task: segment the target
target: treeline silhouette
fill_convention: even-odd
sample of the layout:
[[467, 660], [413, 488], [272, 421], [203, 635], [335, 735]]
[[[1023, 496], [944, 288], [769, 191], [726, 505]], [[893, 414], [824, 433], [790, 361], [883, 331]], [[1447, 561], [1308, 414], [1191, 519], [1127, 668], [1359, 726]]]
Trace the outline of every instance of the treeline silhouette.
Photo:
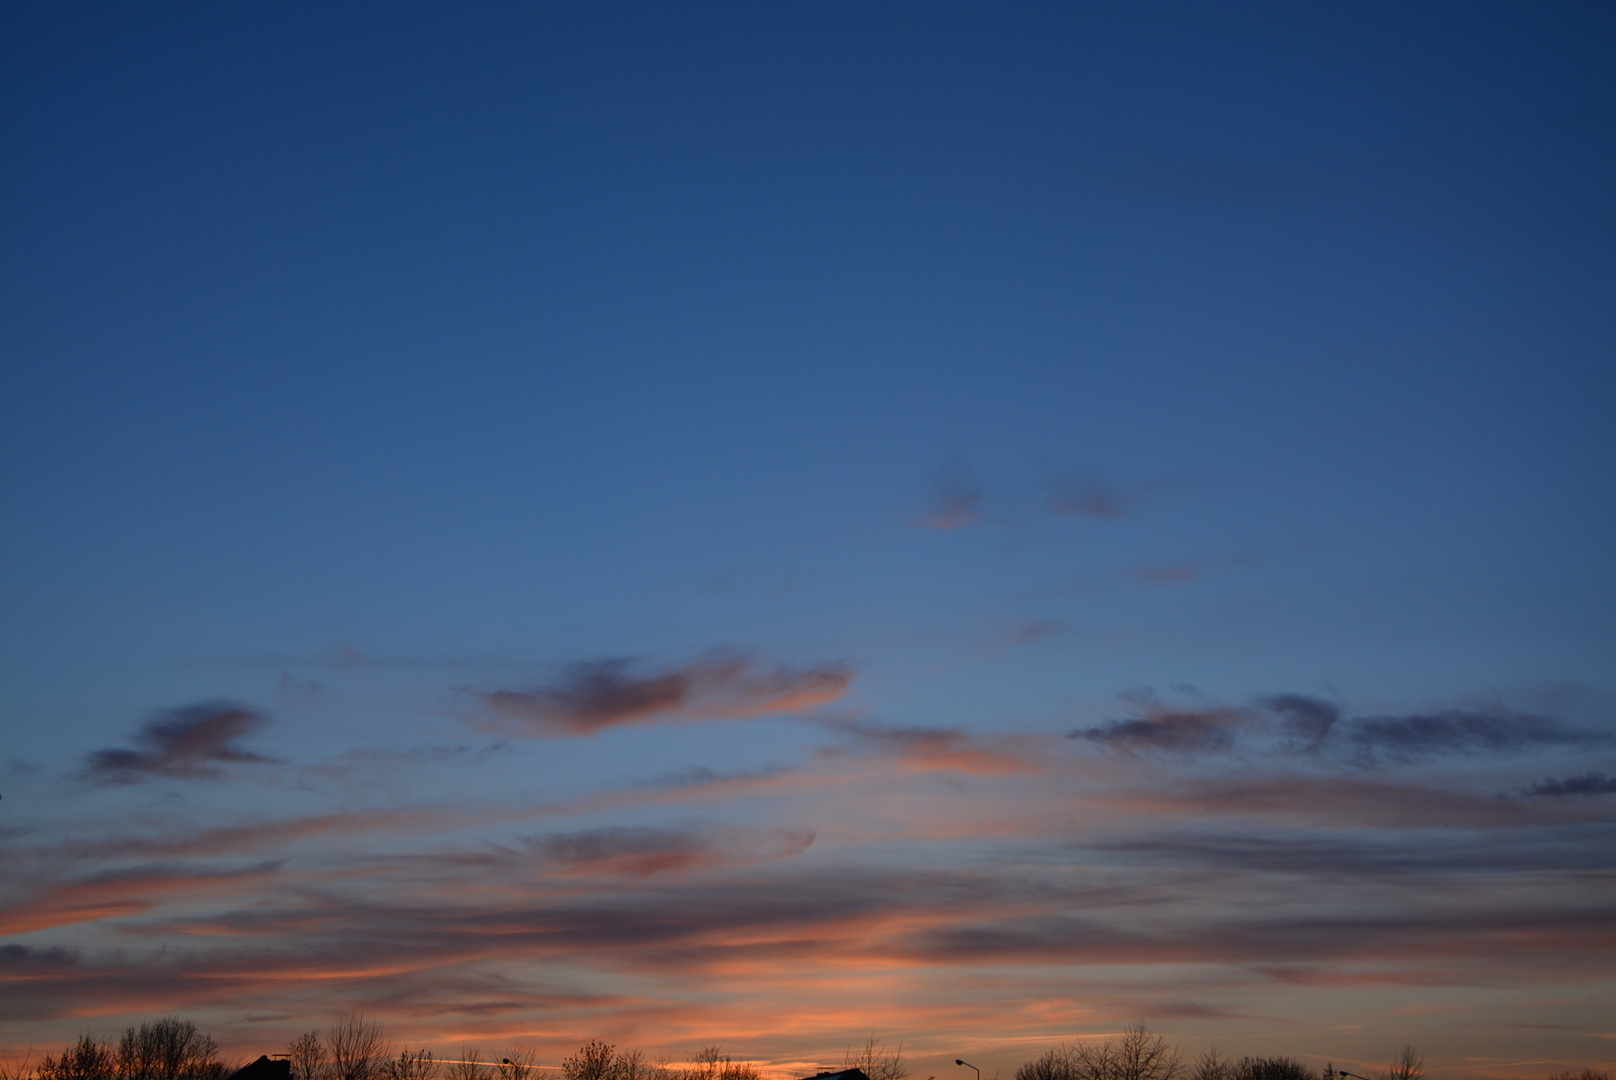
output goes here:
[[[1017, 1067], [1014, 1080], [1355, 1080], [1425, 1080], [1423, 1058], [1408, 1045], [1387, 1066], [1363, 1078], [1328, 1065], [1322, 1071], [1286, 1056], [1228, 1058], [1211, 1048], [1192, 1062], [1141, 1022], [1114, 1040], [1061, 1045]], [[355, 1015], [325, 1029], [306, 1032], [288, 1043], [285, 1054], [293, 1080], [540, 1080], [536, 1050], [519, 1045], [486, 1057], [479, 1047], [463, 1046], [458, 1057], [437, 1058], [430, 1049], [394, 1046], [379, 1023]], [[58, 1055], [0, 1065], [0, 1080], [226, 1080], [235, 1069], [220, 1059], [215, 1041], [189, 1021], [167, 1017], [127, 1029], [116, 1041], [85, 1034]], [[560, 1063], [561, 1080], [764, 1080], [755, 1065], [730, 1059], [717, 1044], [702, 1048], [683, 1064], [591, 1039]], [[901, 1053], [872, 1035], [863, 1045], [846, 1049], [841, 1068], [861, 1070], [871, 1080], [905, 1080], [909, 1074]], [[1546, 1080], [1614, 1080], [1610, 1074], [1587, 1068], [1553, 1074]]]
[[[392, 1048], [380, 1024], [355, 1015], [322, 1032], [310, 1030], [287, 1045], [293, 1080], [537, 1080], [537, 1054], [531, 1047], [513, 1046], [501, 1054], [484, 1055], [480, 1047], [463, 1046], [457, 1058], [438, 1059], [430, 1049]], [[640, 1049], [622, 1050], [594, 1039], [560, 1062], [562, 1080], [763, 1080], [755, 1066], [732, 1060], [716, 1045], [698, 1051], [687, 1066], [648, 1058]]]
[[198, 1031], [195, 1023], [169, 1017], [127, 1029], [117, 1042], [81, 1034], [79, 1040], [56, 1057], [44, 1056], [35, 1073], [29, 1075], [27, 1061], [7, 1070], [2, 1080], [26, 1080], [31, 1075], [36, 1080], [223, 1080], [232, 1070], [219, 1060], [214, 1039]]
[[[1192, 1063], [1186, 1062], [1177, 1048], [1140, 1022], [1116, 1040], [1060, 1046], [1017, 1068], [1015, 1080], [1351, 1080], [1358, 1075], [1336, 1069], [1332, 1063], [1319, 1070], [1287, 1056], [1227, 1058], [1212, 1047]], [[1425, 1080], [1423, 1057], [1410, 1044], [1383, 1069], [1373, 1070], [1369, 1077], [1357, 1080]], [[1612, 1080], [1609, 1074], [1585, 1068], [1580, 1073], [1568, 1071], [1551, 1075], [1547, 1080]]]

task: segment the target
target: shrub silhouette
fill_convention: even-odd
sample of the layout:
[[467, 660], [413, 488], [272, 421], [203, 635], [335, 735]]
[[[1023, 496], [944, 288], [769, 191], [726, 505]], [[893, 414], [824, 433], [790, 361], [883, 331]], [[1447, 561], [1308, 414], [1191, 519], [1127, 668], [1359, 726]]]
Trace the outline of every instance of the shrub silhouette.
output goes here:
[[513, 1047], [499, 1065], [495, 1066], [500, 1080], [537, 1080], [537, 1052], [529, 1047]]
[[109, 1040], [98, 1039], [86, 1034], [56, 1057], [45, 1056], [37, 1069], [38, 1080], [222, 1080], [228, 1070], [217, 1059], [217, 1047], [212, 1038], [199, 1032], [193, 1022], [167, 1017], [126, 1030], [115, 1048]]
[[1201, 1056], [1187, 1080], [1319, 1080], [1314, 1071], [1302, 1063], [1284, 1056], [1266, 1057], [1245, 1056], [1237, 1061], [1219, 1056], [1214, 1047]]
[[325, 1062], [325, 1052], [323, 1044], [317, 1031], [310, 1031], [298, 1037], [287, 1044], [288, 1056], [293, 1080], [320, 1080], [323, 1073]]
[[[1015, 1080], [1177, 1080], [1183, 1070], [1181, 1058], [1176, 1047], [1169, 1047], [1164, 1038], [1151, 1032], [1140, 1022], [1116, 1040], [1097, 1044], [1063, 1045], [1018, 1068]], [[1217, 1075], [1204, 1080], [1228, 1080], [1227, 1076]]]
[[574, 1055], [563, 1059], [561, 1069], [564, 1080], [615, 1080], [618, 1071], [617, 1060], [614, 1047], [599, 1040], [590, 1040]]
[[463, 1046], [459, 1060], [448, 1063], [448, 1080], [486, 1080], [490, 1065], [482, 1061], [480, 1048]]
[[391, 1052], [381, 1026], [373, 1021], [367, 1021], [360, 1015], [354, 1014], [339, 1022], [328, 1030], [324, 1047], [329, 1061], [330, 1080], [379, 1080]]
[[174, 1017], [166, 1017], [127, 1029], [115, 1048], [109, 1040], [96, 1039], [86, 1034], [56, 1057], [45, 1056], [38, 1067], [38, 1080], [222, 1080], [228, 1070], [217, 1058], [217, 1046], [211, 1037], [199, 1032], [194, 1023]]
[[1317, 1080], [1315, 1072], [1300, 1062], [1284, 1056], [1266, 1057], [1248, 1057], [1242, 1058], [1234, 1067], [1232, 1080]]
[[434, 1080], [438, 1071], [438, 1064], [431, 1052], [423, 1048], [412, 1053], [406, 1049], [401, 1051], [397, 1057], [388, 1060], [381, 1071], [386, 1080]]
[[901, 1056], [902, 1044], [894, 1051], [888, 1052], [884, 1041], [879, 1039], [872, 1033], [861, 1048], [855, 1049], [850, 1048], [844, 1053], [843, 1069], [860, 1069], [872, 1080], [903, 1080], [909, 1074]]
[[1424, 1077], [1423, 1058], [1410, 1043], [1404, 1047], [1397, 1057], [1393, 1059], [1387, 1068], [1377, 1073], [1377, 1080], [1420, 1080]]
[[46, 1055], [38, 1069], [39, 1080], [110, 1080], [118, 1074], [118, 1056], [110, 1042], [96, 1039], [85, 1033], [73, 1046], [66, 1049], [56, 1059]]
[[761, 1080], [757, 1069], [750, 1064], [733, 1062], [729, 1056], [723, 1054], [720, 1045], [710, 1045], [694, 1054], [691, 1068], [678, 1073], [674, 1080]]

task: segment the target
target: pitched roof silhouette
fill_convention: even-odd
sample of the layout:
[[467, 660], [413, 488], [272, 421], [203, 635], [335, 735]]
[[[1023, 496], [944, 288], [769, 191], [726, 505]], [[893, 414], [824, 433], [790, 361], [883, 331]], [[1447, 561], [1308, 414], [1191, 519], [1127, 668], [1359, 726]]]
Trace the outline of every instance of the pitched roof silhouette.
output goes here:
[[233, 1072], [226, 1080], [290, 1080], [291, 1072], [290, 1060], [272, 1060], [266, 1055], [261, 1055], [258, 1059]]

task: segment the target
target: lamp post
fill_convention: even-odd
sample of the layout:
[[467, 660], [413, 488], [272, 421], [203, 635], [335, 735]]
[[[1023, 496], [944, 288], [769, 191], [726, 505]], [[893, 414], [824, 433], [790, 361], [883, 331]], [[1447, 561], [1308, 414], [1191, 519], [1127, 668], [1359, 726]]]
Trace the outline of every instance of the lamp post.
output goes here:
[[956, 1065], [972, 1068], [976, 1075], [976, 1080], [980, 1080], [980, 1070], [975, 1066], [960, 1059], [956, 1059]]

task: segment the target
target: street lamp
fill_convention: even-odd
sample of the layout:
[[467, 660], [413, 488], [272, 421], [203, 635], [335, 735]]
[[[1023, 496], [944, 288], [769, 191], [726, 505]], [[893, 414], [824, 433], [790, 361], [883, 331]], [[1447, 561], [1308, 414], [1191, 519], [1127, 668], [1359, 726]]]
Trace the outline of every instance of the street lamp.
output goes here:
[[975, 1066], [960, 1059], [956, 1059], [956, 1065], [972, 1068], [976, 1075], [976, 1080], [980, 1080], [980, 1070]]

